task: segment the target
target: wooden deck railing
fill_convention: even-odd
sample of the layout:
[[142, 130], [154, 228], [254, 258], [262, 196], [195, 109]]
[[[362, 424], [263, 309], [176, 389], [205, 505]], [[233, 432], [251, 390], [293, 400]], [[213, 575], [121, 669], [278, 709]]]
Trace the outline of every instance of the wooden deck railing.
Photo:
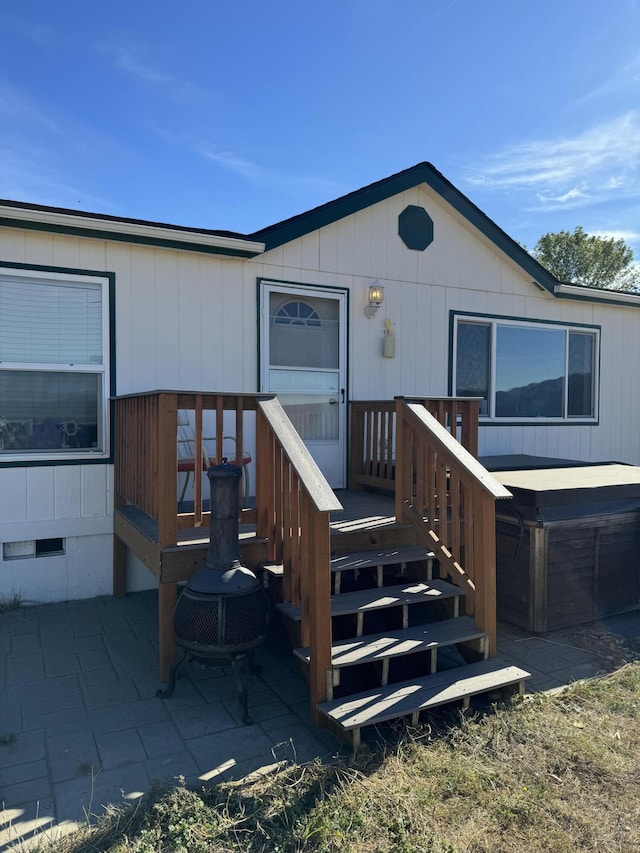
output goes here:
[[[212, 465], [222, 461], [224, 450], [224, 437], [231, 435], [239, 452], [243, 447], [245, 431], [244, 413], [255, 412], [259, 395], [243, 394], [155, 391], [118, 397], [113, 400], [115, 415], [115, 485], [116, 507], [131, 503], [158, 523], [159, 543], [163, 548], [177, 545], [178, 529], [209, 525], [210, 513], [203, 510], [203, 485], [206, 475], [202, 465], [194, 461], [203, 458], [204, 434], [203, 422], [208, 412], [213, 423], [213, 440], [206, 450]], [[193, 511], [178, 512], [178, 410], [185, 410], [193, 422], [195, 452], [193, 468]]]
[[276, 398], [257, 401], [257, 452], [256, 483], [257, 535], [269, 539], [269, 558], [283, 567], [283, 598], [300, 607], [302, 616], [301, 628], [302, 644], [310, 647], [310, 693], [312, 722], [318, 726], [323, 725], [323, 717], [317, 713], [317, 704], [327, 698], [327, 680], [330, 676], [332, 635], [331, 624], [330, 536], [329, 513], [343, 508]]
[[[396, 401], [355, 401], [350, 404], [349, 488], [354, 489], [369, 487], [391, 491], [395, 489], [396, 442], [397, 433], [396, 420]], [[440, 397], [419, 400], [426, 409], [475, 457], [478, 452], [478, 432], [479, 398], [462, 398]]]
[[396, 401], [396, 437], [395, 504], [396, 520], [412, 524], [421, 543], [435, 552], [443, 575], [443, 568], [466, 593], [467, 613], [474, 615], [477, 627], [486, 633], [489, 641], [489, 654], [495, 654], [496, 634], [495, 523], [495, 500], [501, 498], [511, 498], [511, 493], [494, 478], [453, 436], [427, 409], [422, 401], [410, 401], [400, 397]]

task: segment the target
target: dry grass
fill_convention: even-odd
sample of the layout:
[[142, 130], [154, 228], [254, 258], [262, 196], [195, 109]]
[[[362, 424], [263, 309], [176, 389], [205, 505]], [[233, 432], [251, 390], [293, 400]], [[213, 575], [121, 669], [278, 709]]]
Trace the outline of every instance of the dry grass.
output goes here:
[[632, 853], [640, 848], [640, 663], [635, 662], [607, 677], [578, 683], [563, 695], [542, 696], [474, 718], [439, 717], [436, 727], [405, 730], [385, 749], [363, 751], [350, 762], [332, 766], [312, 765], [287, 767], [267, 779], [194, 791], [179, 787], [150, 795], [136, 811], [112, 811], [96, 826], [56, 843], [58, 853], [184, 853], [222, 853], [228, 851], [279, 853], [353, 851], [360, 853], [528, 853], [584, 851]]

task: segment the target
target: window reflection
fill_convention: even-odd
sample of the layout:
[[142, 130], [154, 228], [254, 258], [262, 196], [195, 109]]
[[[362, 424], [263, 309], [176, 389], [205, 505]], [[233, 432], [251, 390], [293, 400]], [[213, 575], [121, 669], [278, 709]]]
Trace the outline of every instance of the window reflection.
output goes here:
[[579, 416], [594, 416], [593, 392], [594, 364], [594, 342], [593, 335], [583, 333], [571, 332], [569, 336], [569, 366], [568, 389], [568, 415], [572, 417]]
[[592, 331], [530, 321], [502, 321], [485, 318], [460, 318], [456, 325], [455, 376], [454, 393], [459, 396], [481, 397], [480, 414], [505, 419], [549, 419], [594, 418], [597, 412], [596, 367], [599, 335]]
[[564, 396], [565, 332], [561, 330], [499, 325], [497, 329], [496, 378], [496, 417], [562, 417]]
[[23, 371], [0, 371], [0, 399], [2, 403], [0, 414], [0, 451], [49, 450], [86, 450], [96, 448], [98, 440], [98, 415], [101, 396], [100, 376], [77, 372]]
[[491, 328], [488, 324], [470, 323], [460, 323], [458, 327], [456, 369], [456, 381], [457, 395], [461, 397], [481, 397], [480, 414], [488, 414], [488, 405], [490, 370], [490, 334]]

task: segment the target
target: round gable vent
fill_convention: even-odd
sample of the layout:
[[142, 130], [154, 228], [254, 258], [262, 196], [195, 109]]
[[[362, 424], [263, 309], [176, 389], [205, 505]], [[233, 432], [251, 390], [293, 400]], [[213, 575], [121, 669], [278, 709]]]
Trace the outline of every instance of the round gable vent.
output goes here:
[[398, 223], [398, 234], [409, 249], [421, 251], [425, 250], [433, 241], [434, 236], [433, 231], [433, 222], [431, 218], [424, 208], [416, 205], [409, 205], [399, 214]]

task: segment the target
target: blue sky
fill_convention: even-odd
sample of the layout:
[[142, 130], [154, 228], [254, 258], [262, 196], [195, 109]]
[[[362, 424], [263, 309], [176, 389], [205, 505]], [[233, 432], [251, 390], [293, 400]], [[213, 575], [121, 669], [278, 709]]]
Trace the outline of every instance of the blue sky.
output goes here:
[[426, 0], [192, 0], [181, 5], [163, 0], [111, 0], [107, 3], [67, 0], [4, 0], [0, 6], [0, 197], [159, 221], [247, 233], [306, 210], [427, 159], [513, 237], [531, 248], [542, 233], [582, 225], [588, 232], [625, 237], [640, 262], [640, 0]]

